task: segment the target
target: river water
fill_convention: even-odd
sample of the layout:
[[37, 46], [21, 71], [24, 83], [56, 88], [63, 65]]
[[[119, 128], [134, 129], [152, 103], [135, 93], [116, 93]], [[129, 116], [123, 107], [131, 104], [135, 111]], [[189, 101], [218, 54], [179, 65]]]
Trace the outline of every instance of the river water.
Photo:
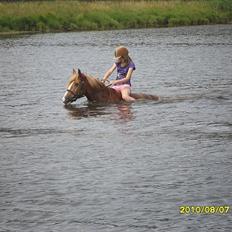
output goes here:
[[[205, 214], [201, 213], [180, 214], [180, 206], [232, 206], [232, 116], [232, 25], [217, 25], [189, 27], [93, 32], [85, 32], [27, 35], [0, 39], [0, 227], [0, 231], [34, 232], [49, 231], [117, 232], [170, 231], [231, 231], [232, 227], [231, 209], [226, 213]], [[125, 103], [105, 105], [90, 103], [84, 98], [80, 99], [70, 107], [64, 107], [61, 100], [65, 90], [65, 85], [74, 67], [94, 76], [102, 78], [106, 70], [112, 65], [114, 47], [120, 44], [128, 46], [132, 58], [137, 67], [132, 79], [133, 91], [161, 95], [161, 102], [141, 101], [130, 104]]]

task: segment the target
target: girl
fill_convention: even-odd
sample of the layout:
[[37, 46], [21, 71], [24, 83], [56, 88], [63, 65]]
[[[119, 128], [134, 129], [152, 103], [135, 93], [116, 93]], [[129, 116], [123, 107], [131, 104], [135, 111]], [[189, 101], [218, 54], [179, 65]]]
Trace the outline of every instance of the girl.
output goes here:
[[135, 99], [134, 98], [130, 96], [131, 90], [131, 82], [130, 80], [132, 76], [133, 71], [135, 70], [135, 66], [132, 60], [129, 56], [129, 52], [127, 48], [123, 46], [120, 46], [115, 49], [115, 54], [114, 52], [115, 58], [115, 62], [112, 66], [105, 74], [102, 80], [104, 82], [108, 79], [115, 69], [117, 69], [117, 76], [116, 80], [112, 81], [111, 83], [116, 91], [120, 91], [124, 100], [130, 102], [135, 101]]

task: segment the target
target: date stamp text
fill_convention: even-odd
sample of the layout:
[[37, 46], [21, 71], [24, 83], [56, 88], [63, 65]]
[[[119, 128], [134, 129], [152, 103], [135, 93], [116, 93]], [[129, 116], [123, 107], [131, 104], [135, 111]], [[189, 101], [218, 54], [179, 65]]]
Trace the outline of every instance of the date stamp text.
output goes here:
[[229, 213], [230, 209], [230, 206], [226, 205], [222, 206], [194, 206], [182, 205], [184, 206], [180, 206], [179, 209], [180, 214], [225, 214]]

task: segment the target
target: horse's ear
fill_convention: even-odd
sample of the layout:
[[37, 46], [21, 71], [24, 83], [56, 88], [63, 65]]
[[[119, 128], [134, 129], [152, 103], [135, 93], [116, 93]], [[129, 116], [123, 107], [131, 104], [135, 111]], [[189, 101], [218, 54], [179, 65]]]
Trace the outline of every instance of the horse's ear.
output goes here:
[[75, 69], [73, 67], [73, 74], [76, 74], [77, 73]]
[[86, 76], [82, 73], [80, 69], [78, 69], [78, 76], [81, 80], [86, 79]]

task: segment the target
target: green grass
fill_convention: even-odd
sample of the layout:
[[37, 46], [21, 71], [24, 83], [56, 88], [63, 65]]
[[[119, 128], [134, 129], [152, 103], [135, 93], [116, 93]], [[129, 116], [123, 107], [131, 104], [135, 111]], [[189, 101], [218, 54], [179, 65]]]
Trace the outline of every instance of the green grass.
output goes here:
[[232, 18], [232, 0], [198, 0], [193, 1], [189, 0], [157, 0], [155, 1], [95, 1], [91, 2], [69, 1], [15, 2], [9, 3], [5, 2], [0, 4], [0, 32], [3, 33], [15, 31], [45, 32], [66, 31], [95, 30], [118, 29], [156, 27], [169, 27], [187, 25], [212, 24], [221, 23], [230, 23]]

